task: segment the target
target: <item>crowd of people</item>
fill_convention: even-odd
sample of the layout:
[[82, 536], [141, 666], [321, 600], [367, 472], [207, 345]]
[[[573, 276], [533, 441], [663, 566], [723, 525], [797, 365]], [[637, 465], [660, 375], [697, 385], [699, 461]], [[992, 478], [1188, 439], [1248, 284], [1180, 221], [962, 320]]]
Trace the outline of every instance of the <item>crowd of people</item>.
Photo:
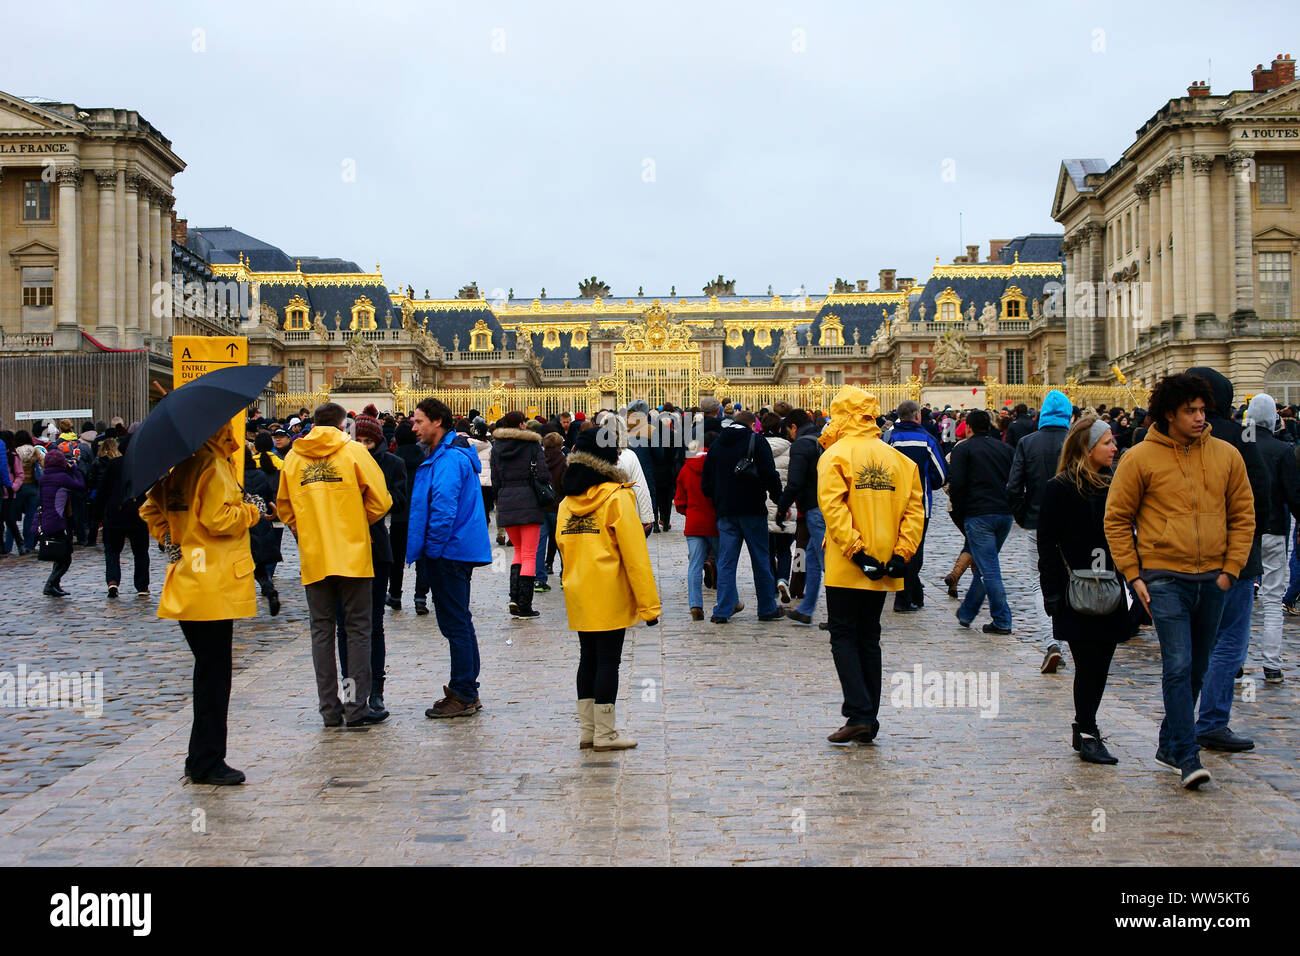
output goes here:
[[[620, 662], [627, 628], [656, 625], [663, 612], [647, 539], [681, 524], [689, 618], [725, 626], [753, 600], [758, 622], [814, 626], [823, 589], [832, 659], [842, 688], [844, 724], [827, 738], [838, 745], [871, 743], [880, 731], [882, 612], [891, 593], [893, 614], [912, 615], [925, 606], [924, 546], [940, 488], [963, 543], [944, 584], [959, 627], [970, 628], [987, 605], [989, 635], [1016, 633], [999, 554], [1017, 524], [1031, 545], [1034, 632], [1042, 634], [1043, 674], [1074, 664], [1072, 747], [1089, 764], [1115, 764], [1096, 721], [1117, 646], [1153, 624], [1161, 650], [1164, 715], [1156, 760], [1194, 790], [1209, 779], [1197, 752], [1248, 750], [1255, 744], [1229, 727], [1235, 684], [1246, 662], [1254, 603], [1261, 601], [1264, 679], [1281, 682], [1283, 614], [1296, 614], [1300, 580], [1300, 421], [1266, 394], [1235, 406], [1231, 384], [1216, 370], [1200, 367], [1159, 381], [1146, 408], [1078, 408], [1060, 390], [1047, 393], [1039, 410], [933, 409], [908, 400], [886, 414], [869, 391], [845, 385], [827, 409], [749, 408], [707, 397], [686, 410], [634, 401], [626, 409], [542, 416], [511, 410], [494, 421], [426, 399], [409, 415], [381, 414], [372, 404], [356, 415], [331, 402], [280, 421], [251, 415], [243, 448], [226, 427], [139, 499], [124, 498], [122, 456], [139, 424], [53, 421], [40, 433], [0, 431], [4, 553], [38, 551], [52, 566], [43, 594], [58, 598], [75, 546], [92, 547], [101, 528], [108, 600], [121, 589], [121, 552], [131, 545], [135, 593], [150, 593], [149, 537], [167, 554], [159, 616], [177, 620], [195, 656], [194, 724], [185, 771], [196, 783], [241, 784], [245, 776], [225, 763], [233, 620], [258, 614], [257, 589], [275, 616], [284, 598], [274, 579], [286, 526], [296, 538], [323, 726], [360, 729], [386, 721], [384, 613], [402, 611], [410, 566], [415, 614], [433, 612], [449, 651], [449, 677], [428, 718], [469, 718], [481, 710], [479, 649], [470, 600], [473, 569], [493, 563], [493, 516], [498, 553], [510, 554], [507, 615], [526, 624], [545, 613], [533, 600], [558, 576], [569, 629], [578, 632], [576, 694], [580, 748], [623, 751], [637, 743], [615, 725]], [[742, 595], [736, 583], [741, 551], [747, 552], [755, 591]], [[967, 568], [973, 576], [963, 598], [958, 587]]]

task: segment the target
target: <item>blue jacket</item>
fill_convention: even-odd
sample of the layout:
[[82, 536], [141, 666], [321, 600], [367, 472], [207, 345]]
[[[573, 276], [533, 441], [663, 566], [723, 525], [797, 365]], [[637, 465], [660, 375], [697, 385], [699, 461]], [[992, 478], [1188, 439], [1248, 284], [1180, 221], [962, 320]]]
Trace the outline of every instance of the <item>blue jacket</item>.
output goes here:
[[475, 449], [457, 443], [457, 432], [448, 432], [416, 470], [411, 491], [406, 560], [409, 565], [421, 557], [432, 559], [443, 558], [479, 565], [491, 564], [491, 548], [479, 477], [481, 465]]
[[887, 442], [915, 463], [922, 481], [925, 503], [925, 517], [930, 518], [932, 504], [932, 492], [935, 487], [942, 487], [947, 479], [947, 470], [941, 445], [922, 423], [901, 421], [896, 422]]
[[9, 467], [9, 452], [4, 441], [0, 439], [0, 497], [8, 497], [11, 492], [12, 476]]

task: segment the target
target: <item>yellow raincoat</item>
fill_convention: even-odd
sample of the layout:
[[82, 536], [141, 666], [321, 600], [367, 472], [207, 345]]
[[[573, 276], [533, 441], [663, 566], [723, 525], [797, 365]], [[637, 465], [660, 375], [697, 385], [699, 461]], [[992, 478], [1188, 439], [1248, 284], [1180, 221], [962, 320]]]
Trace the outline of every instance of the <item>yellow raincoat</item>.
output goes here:
[[248, 529], [261, 519], [256, 505], [245, 504], [231, 455], [242, 450], [227, 423], [190, 457], [152, 488], [139, 512], [153, 538], [161, 544], [167, 531], [174, 546], [180, 547], [181, 559], [168, 565], [158, 610], [159, 618], [190, 621], [224, 620], [257, 616], [257, 603]]
[[293, 530], [298, 539], [303, 585], [309, 585], [332, 575], [359, 578], [374, 577], [369, 526], [384, 516], [393, 504], [382, 472], [369, 451], [335, 427], [317, 425], [304, 437], [297, 440], [281, 471], [277, 501], [278, 518]]
[[922, 485], [914, 462], [881, 440], [876, 420], [881, 411], [876, 397], [856, 386], [844, 386], [830, 405], [832, 418], [819, 440], [825, 450], [818, 462], [818, 500], [825, 523], [825, 585], [879, 591], [900, 591], [904, 578], [885, 577], [873, 582], [850, 559], [859, 550], [884, 563], [895, 554], [910, 561], [920, 545], [924, 529], [924, 502]]
[[648, 621], [659, 618], [661, 607], [645, 536], [631, 484], [622, 471], [595, 456], [576, 451], [567, 456], [568, 467], [583, 464], [609, 479], [576, 494], [567, 494], [558, 507], [556, 543], [563, 562], [563, 580], [569, 627], [576, 631], [605, 631], [631, 627], [639, 620]]

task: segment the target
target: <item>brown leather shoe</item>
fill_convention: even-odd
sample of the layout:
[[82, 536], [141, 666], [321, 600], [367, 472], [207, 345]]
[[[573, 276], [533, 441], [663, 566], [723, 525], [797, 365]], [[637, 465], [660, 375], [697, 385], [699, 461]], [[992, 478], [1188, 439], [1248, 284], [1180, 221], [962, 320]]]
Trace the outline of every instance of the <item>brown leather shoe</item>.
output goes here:
[[704, 617], [702, 607], [693, 607], [689, 609], [692, 621], [702, 621]]
[[876, 729], [868, 725], [857, 725], [847, 724], [827, 737], [828, 741], [839, 746], [848, 746], [854, 743], [866, 744], [871, 742], [876, 734]]
[[481, 709], [481, 704], [478, 698], [471, 702], [463, 700], [444, 686], [445, 697], [424, 712], [427, 718], [451, 718], [471, 716]]

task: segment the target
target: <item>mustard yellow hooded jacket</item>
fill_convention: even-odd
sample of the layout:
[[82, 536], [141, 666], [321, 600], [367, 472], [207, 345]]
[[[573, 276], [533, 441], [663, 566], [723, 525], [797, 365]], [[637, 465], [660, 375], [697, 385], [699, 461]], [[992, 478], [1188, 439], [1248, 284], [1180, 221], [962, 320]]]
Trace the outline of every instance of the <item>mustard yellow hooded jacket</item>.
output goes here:
[[[567, 457], [566, 494], [558, 507], [556, 541], [563, 563], [565, 604], [570, 628], [577, 631], [604, 631], [630, 627], [638, 622], [658, 619], [661, 607], [644, 533], [631, 483], [624, 472], [591, 454], [575, 451]], [[577, 474], [584, 465], [604, 480], [575, 493], [569, 490], [568, 474]]]
[[277, 500], [278, 516], [297, 535], [303, 585], [309, 585], [332, 575], [357, 578], [374, 577], [369, 526], [384, 516], [393, 505], [383, 473], [371, 453], [340, 430], [330, 426], [317, 426], [294, 443], [281, 472]]
[[180, 548], [181, 560], [168, 564], [158, 611], [159, 618], [192, 621], [222, 620], [257, 616], [257, 602], [248, 530], [261, 519], [256, 505], [245, 504], [231, 455], [242, 451], [228, 423], [190, 457], [152, 487], [139, 513], [153, 538], [161, 544], [169, 531], [171, 543]]
[[825, 585], [879, 591], [902, 590], [903, 578], [884, 577], [874, 582], [850, 559], [860, 550], [883, 563], [895, 554], [910, 561], [921, 543], [925, 518], [923, 489], [915, 463], [882, 440], [876, 418], [881, 414], [877, 397], [855, 386], [843, 386], [831, 403], [831, 420], [818, 440], [825, 450], [818, 460], [818, 501], [825, 523]]

